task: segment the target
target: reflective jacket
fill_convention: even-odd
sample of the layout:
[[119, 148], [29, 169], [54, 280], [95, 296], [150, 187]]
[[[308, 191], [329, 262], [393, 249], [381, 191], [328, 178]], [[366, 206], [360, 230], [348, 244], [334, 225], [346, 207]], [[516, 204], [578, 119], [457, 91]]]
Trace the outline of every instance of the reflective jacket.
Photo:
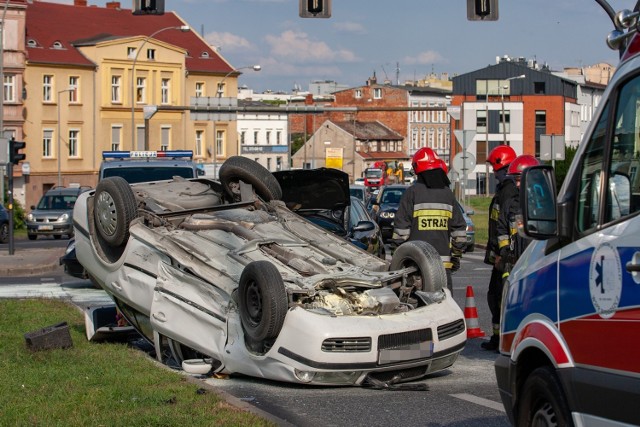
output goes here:
[[394, 218], [394, 238], [405, 240], [421, 240], [430, 243], [440, 255], [446, 268], [452, 268], [451, 255], [460, 257], [466, 245], [466, 222], [458, 206], [453, 192], [448, 188], [437, 189], [429, 188], [419, 181], [410, 186], [404, 193]]
[[519, 195], [519, 190], [513, 180], [508, 180], [504, 183], [511, 183], [515, 191], [512, 189], [505, 195], [505, 199], [501, 201], [500, 212], [497, 226], [498, 236], [498, 245], [500, 250], [500, 254], [509, 258], [505, 262], [512, 264], [518, 259], [531, 240], [518, 235], [517, 229], [516, 216], [521, 213]]

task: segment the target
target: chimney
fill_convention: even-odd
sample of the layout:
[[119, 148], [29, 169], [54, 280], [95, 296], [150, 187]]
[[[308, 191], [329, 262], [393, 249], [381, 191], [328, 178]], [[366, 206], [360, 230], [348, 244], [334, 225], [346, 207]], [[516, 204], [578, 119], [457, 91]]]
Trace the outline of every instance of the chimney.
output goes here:
[[[120, 2], [112, 1], [111, 2], [107, 2], [105, 6], [106, 6], [107, 9], [120, 9]], [[86, 0], [85, 0], [85, 4], [86, 2]], [[76, 1], [78, 0], [73, 0]]]
[[83, 7], [87, 7], [87, 0], [74, 0], [74, 6]]

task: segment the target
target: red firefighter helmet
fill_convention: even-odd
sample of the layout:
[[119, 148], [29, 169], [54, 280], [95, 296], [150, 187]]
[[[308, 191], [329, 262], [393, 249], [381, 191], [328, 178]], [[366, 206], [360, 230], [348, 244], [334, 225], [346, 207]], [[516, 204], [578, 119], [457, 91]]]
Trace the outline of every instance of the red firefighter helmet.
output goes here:
[[423, 147], [416, 152], [413, 157], [412, 162], [412, 166], [416, 174], [429, 170], [439, 168], [443, 169], [446, 174], [446, 165], [443, 160], [439, 158], [437, 154], [432, 149], [427, 147]]
[[539, 165], [540, 163], [534, 156], [530, 155], [522, 155], [515, 158], [509, 165], [507, 173], [509, 175], [517, 175], [517, 176], [521, 175], [523, 170], [531, 166]]
[[511, 162], [515, 160], [517, 156], [513, 148], [507, 145], [497, 145], [489, 154], [486, 162], [492, 165], [494, 172], [504, 168], [508, 166]]

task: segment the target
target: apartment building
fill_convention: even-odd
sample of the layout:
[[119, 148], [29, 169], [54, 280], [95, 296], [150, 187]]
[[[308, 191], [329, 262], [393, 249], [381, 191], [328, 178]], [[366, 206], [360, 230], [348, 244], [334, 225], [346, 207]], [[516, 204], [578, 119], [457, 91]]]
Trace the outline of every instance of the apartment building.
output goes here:
[[22, 102], [25, 110], [24, 137], [30, 170], [29, 178], [16, 181], [16, 187], [23, 185], [27, 206], [34, 204], [45, 191], [56, 185], [95, 185], [102, 152], [108, 150], [153, 150], [182, 149], [193, 150], [196, 162], [213, 163], [213, 153], [206, 148], [215, 141], [221, 147], [216, 152], [216, 161], [221, 162], [230, 155], [238, 154], [236, 122], [192, 121], [188, 110], [176, 108], [188, 106], [192, 97], [215, 97], [224, 80], [224, 96], [236, 96], [238, 72], [215, 51], [175, 13], [168, 12], [163, 15], [133, 15], [130, 9], [122, 9], [119, 2], [110, 2], [104, 7], [88, 6], [86, 0], [75, 0], [73, 5], [31, 1], [26, 8], [26, 49], [27, 58], [24, 75], [25, 89]]
[[454, 77], [451, 105], [458, 110], [458, 117], [452, 121], [452, 134], [457, 130], [470, 131], [474, 136], [467, 141], [452, 140], [451, 157], [464, 149], [475, 157], [475, 168], [467, 174], [467, 181], [464, 186], [468, 194], [486, 194], [494, 191], [493, 175], [486, 163], [487, 154], [498, 144], [507, 144], [513, 147], [517, 154], [529, 154], [540, 157], [542, 135], [557, 137], [567, 145], [578, 145], [581, 134], [581, 108], [578, 103], [578, 83], [555, 75], [548, 70], [538, 70], [521, 61], [502, 61], [497, 64]]

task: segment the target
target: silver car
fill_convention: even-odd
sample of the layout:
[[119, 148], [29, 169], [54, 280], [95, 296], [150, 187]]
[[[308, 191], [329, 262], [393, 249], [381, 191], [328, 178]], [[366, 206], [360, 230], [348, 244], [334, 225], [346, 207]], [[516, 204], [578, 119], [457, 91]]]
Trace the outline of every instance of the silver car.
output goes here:
[[[155, 346], [160, 360], [168, 353], [188, 372], [236, 373], [294, 383], [324, 385], [390, 385], [415, 379], [452, 366], [466, 343], [466, 330], [463, 313], [446, 288], [446, 274], [436, 250], [424, 242], [407, 243], [398, 249], [389, 263], [296, 215], [280, 199], [282, 190], [272, 174], [253, 160], [238, 156], [229, 158], [220, 168], [220, 180], [200, 178], [132, 184], [119, 177], [102, 179], [95, 190], [80, 196], [74, 210], [77, 256], [89, 275], [109, 294], [128, 321]], [[342, 189], [325, 186], [327, 196]]]

